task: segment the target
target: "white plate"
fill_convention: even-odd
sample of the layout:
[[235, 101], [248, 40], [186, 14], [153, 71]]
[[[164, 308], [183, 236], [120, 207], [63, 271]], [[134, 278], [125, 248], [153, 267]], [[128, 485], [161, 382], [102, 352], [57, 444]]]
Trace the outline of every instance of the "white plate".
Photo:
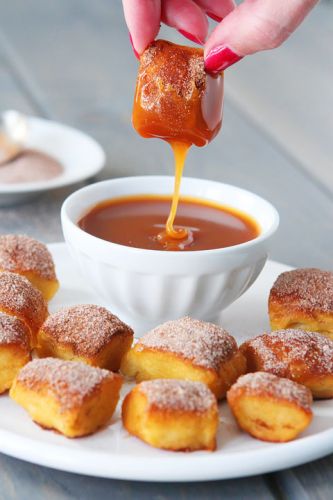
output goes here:
[[[333, 401], [315, 402], [314, 407], [315, 416], [312, 424], [301, 437], [289, 443], [281, 444], [262, 443], [239, 431], [225, 403], [221, 405], [221, 421], [217, 452], [205, 452], [188, 453], [163, 451], [155, 449], [128, 435], [121, 425], [119, 413], [120, 405], [109, 427], [89, 437], [71, 440], [50, 431], [43, 430], [32, 422], [24, 410], [5, 396], [0, 397], [0, 451], [9, 455], [35, 463], [67, 471], [103, 477], [122, 479], [156, 481], [194, 481], [224, 479], [264, 473], [297, 465], [323, 456], [333, 451]], [[277, 275], [290, 268], [281, 264], [269, 261], [258, 280], [246, 294], [224, 312], [221, 317], [221, 324], [241, 341], [268, 328], [267, 315], [267, 294]], [[54, 244], [49, 247], [54, 257], [58, 275], [62, 285], [61, 289], [49, 308], [53, 311], [64, 305], [90, 302], [104, 305], [90, 290], [76, 271], [64, 244]]]
[[70, 185], [84, 180], [97, 174], [103, 167], [105, 163], [105, 153], [99, 144], [89, 136], [78, 130], [59, 123], [35, 117], [28, 117], [28, 136], [26, 146], [37, 149], [50, 155], [57, 159], [64, 167], [63, 173], [53, 179], [35, 182], [10, 184], [0, 183], [0, 206], [8, 205], [25, 201], [45, 191]]

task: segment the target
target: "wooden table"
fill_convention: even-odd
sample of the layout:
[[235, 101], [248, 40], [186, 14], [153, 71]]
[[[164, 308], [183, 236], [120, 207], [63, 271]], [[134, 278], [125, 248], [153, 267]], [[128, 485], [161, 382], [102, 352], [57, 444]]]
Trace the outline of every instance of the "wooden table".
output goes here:
[[[332, 2], [326, 1], [319, 6], [287, 44], [273, 52], [257, 55], [244, 60], [226, 73], [226, 97], [223, 131], [208, 148], [191, 150], [186, 169], [187, 175], [229, 182], [254, 191], [270, 200], [281, 213], [281, 226], [274, 240], [271, 257], [294, 266], [315, 266], [332, 270], [333, 170], [332, 111], [333, 107]], [[58, 0], [54, 2], [39, 0], [12, 0], [1, 6], [0, 31], [0, 109], [12, 108], [65, 122], [83, 129], [100, 141], [107, 153], [107, 166], [98, 179], [137, 174], [167, 174], [172, 172], [171, 154], [166, 145], [157, 141], [144, 141], [133, 132], [130, 123], [131, 110], [137, 63], [131, 52], [119, 2], [104, 0]], [[69, 474], [37, 466], [0, 455], [0, 500], [18, 499], [59, 499], [126, 498], [155, 499], [253, 498], [332, 499], [331, 482], [333, 462], [332, 456], [294, 469], [252, 478], [193, 484], [155, 484], [99, 479]], [[32, 203], [0, 210], [0, 232], [23, 232], [47, 242], [63, 240], [58, 215], [63, 199], [79, 185], [46, 195]], [[175, 41], [181, 40], [176, 34], [164, 28], [163, 35]]]

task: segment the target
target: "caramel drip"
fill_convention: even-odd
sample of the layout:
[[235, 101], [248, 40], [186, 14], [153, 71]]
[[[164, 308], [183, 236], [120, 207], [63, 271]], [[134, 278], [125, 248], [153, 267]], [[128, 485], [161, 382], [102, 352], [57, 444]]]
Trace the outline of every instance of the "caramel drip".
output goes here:
[[173, 150], [175, 162], [175, 175], [174, 188], [171, 207], [169, 215], [166, 224], [166, 233], [168, 237], [175, 239], [183, 239], [187, 237], [188, 231], [184, 228], [174, 228], [174, 222], [176, 215], [179, 201], [180, 187], [182, 176], [186, 158], [190, 145], [186, 143], [178, 142], [169, 142]]

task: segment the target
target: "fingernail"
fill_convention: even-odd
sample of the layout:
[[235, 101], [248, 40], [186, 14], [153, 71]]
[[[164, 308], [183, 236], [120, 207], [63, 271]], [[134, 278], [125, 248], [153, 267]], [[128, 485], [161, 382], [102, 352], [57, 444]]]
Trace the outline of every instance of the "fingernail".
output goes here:
[[129, 32], [129, 36], [130, 42], [132, 46], [133, 51], [137, 59], [140, 59], [140, 55], [139, 54], [136, 50], [134, 46], [131, 34]]
[[178, 32], [190, 40], [198, 44], [203, 45], [204, 43], [204, 41], [199, 39], [199, 38], [190, 33], [187, 32], [183, 30], [179, 29]]
[[209, 17], [218, 22], [221, 22], [223, 18], [218, 16], [215, 14], [211, 12], [206, 12]]
[[212, 49], [208, 54], [205, 60], [205, 70], [210, 73], [217, 73], [224, 70], [235, 63], [239, 61], [242, 57], [233, 52], [229, 47], [225, 46], [219, 46]]

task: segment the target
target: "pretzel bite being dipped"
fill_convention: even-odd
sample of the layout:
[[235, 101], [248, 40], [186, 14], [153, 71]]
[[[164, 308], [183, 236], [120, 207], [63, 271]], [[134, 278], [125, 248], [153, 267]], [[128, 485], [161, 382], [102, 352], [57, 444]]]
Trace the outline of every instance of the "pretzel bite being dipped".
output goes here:
[[141, 56], [137, 80], [132, 119], [134, 128], [144, 137], [158, 137], [170, 142], [175, 141], [203, 146], [212, 140], [220, 130], [222, 117], [223, 91], [223, 74], [212, 76], [205, 72], [203, 50], [199, 48], [178, 45], [164, 40], [155, 40], [146, 49]]
[[333, 339], [333, 273], [331, 272], [313, 268], [306, 268], [304, 269], [298, 269], [282, 273], [275, 282], [270, 292], [269, 299], [269, 313], [272, 330], [292, 328], [306, 330], [320, 333]]
[[38, 336], [37, 352], [40, 357], [55, 357], [68, 360], [82, 361], [90, 365], [115, 371], [119, 370], [122, 357], [130, 349], [133, 339], [133, 330], [116, 316], [103, 307], [85, 304], [65, 308], [49, 316], [40, 329]]
[[34, 239], [24, 235], [6, 234], [8, 235], [0, 235], [0, 271], [8, 271], [16, 273], [26, 277], [36, 288], [40, 290], [45, 300], [48, 301], [55, 295], [59, 287], [59, 283], [56, 277], [54, 263], [51, 255], [45, 244]]
[[198, 382], [169, 379], [156, 379], [149, 381], [141, 382], [125, 397], [122, 407], [122, 416], [123, 424], [129, 433], [139, 438], [152, 446], [175, 451], [216, 450], [216, 436], [218, 424], [218, 412], [216, 398], [206, 385]]
[[47, 305], [40, 291], [33, 286], [26, 278], [17, 274], [9, 272], [0, 272], [0, 312], [6, 313], [19, 319], [28, 327], [30, 335], [30, 343], [32, 348], [36, 346], [37, 336], [38, 330], [47, 317], [48, 313]]
[[222, 328], [214, 324], [205, 322], [187, 317], [178, 320], [166, 322], [144, 335], [124, 357], [121, 366], [121, 370], [125, 375], [136, 378], [136, 382], [159, 378], [168, 378], [198, 381], [205, 383], [218, 398], [223, 398], [227, 390], [238, 377], [246, 371], [246, 361], [243, 355], [239, 352], [235, 339]]
[[227, 393], [227, 400], [240, 428], [254, 437], [265, 441], [278, 442], [286, 442], [295, 438], [308, 427], [312, 419], [312, 412], [311, 408], [312, 396], [309, 389], [286, 378], [281, 378], [266, 372], [247, 373], [240, 377]]
[[251, 372], [260, 371], [270, 372], [278, 376], [288, 378], [309, 388], [315, 398], [333, 398], [333, 340], [317, 333], [289, 329], [287, 330], [277, 330], [271, 333], [260, 335], [245, 342], [240, 348], [247, 360], [247, 370]]
[[20, 320], [12, 316], [0, 312], [0, 394], [4, 392], [10, 388], [14, 379], [19, 371], [30, 359], [30, 333], [28, 327]]
[[92, 434], [110, 421], [116, 407], [122, 382], [122, 377], [107, 370], [89, 366], [83, 363], [70, 361], [64, 361], [52, 358], [32, 360], [20, 371], [10, 390], [10, 397], [27, 410], [32, 419], [44, 428], [56, 430], [68, 437], [77, 437]]

